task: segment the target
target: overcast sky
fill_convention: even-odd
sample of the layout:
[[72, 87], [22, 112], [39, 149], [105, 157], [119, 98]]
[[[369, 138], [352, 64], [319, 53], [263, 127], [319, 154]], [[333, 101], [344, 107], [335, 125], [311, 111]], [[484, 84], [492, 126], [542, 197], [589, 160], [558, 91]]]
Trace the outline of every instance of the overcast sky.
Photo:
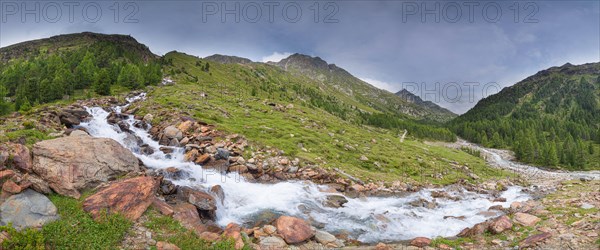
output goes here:
[[[106, 33], [130, 34], [159, 55], [175, 50], [203, 57], [217, 53], [244, 57], [257, 61], [277, 61], [295, 52], [320, 57], [347, 70], [356, 76], [378, 87], [394, 92], [405, 88], [457, 113], [463, 113], [473, 106], [486, 93], [491, 94], [543, 69], [568, 63], [577, 64], [600, 61], [600, 6], [598, 1], [468, 2], [429, 1], [425, 2], [397, 1], [290, 1], [283, 2], [245, 1], [212, 2], [208, 1], [158, 1], [140, 2], [89, 1], [79, 3], [38, 1], [16, 2], [1, 0], [0, 47], [24, 41], [60, 34], [87, 31]], [[456, 92], [459, 86], [461, 90], [460, 96]]]

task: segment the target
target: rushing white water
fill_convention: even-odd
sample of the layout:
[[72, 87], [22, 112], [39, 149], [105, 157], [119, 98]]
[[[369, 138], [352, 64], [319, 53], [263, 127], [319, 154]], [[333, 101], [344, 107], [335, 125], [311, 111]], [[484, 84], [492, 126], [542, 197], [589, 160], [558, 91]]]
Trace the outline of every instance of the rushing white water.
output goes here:
[[[147, 131], [133, 126], [135, 119], [131, 116], [126, 121], [130, 126], [131, 134], [122, 132], [120, 128], [107, 123], [108, 112], [99, 107], [87, 108], [93, 119], [81, 125], [93, 136], [111, 138], [117, 141], [130, 150], [150, 168], [159, 169], [175, 167], [190, 173], [190, 179], [172, 181], [178, 185], [183, 185], [205, 190], [214, 185], [221, 185], [225, 194], [224, 203], [217, 202], [217, 224], [224, 226], [231, 222], [243, 224], [250, 223], [263, 213], [285, 214], [304, 218], [332, 233], [346, 232], [354, 238], [364, 242], [396, 241], [409, 239], [419, 236], [429, 237], [444, 236], [454, 236], [463, 229], [490, 218], [494, 214], [484, 213], [490, 206], [497, 205], [508, 207], [511, 202], [528, 200], [529, 196], [521, 192], [521, 187], [511, 187], [500, 196], [506, 198], [507, 202], [492, 202], [488, 196], [466, 191], [460, 188], [437, 189], [434, 191], [445, 191], [452, 196], [461, 197], [458, 201], [438, 198], [434, 200], [439, 204], [434, 208], [416, 207], [408, 203], [421, 199], [432, 201], [431, 190], [424, 190], [401, 197], [385, 197], [347, 198], [348, 202], [341, 208], [326, 207], [322, 204], [330, 193], [322, 192], [323, 187], [307, 181], [289, 181], [272, 184], [249, 183], [235, 173], [223, 174], [204, 169], [200, 166], [183, 161], [184, 150], [180, 148], [168, 156], [159, 150], [159, 143], [151, 139]], [[138, 145], [146, 144], [155, 151], [150, 155], [142, 155]], [[145, 98], [143, 94], [127, 100], [131, 102]], [[112, 108], [119, 114], [125, 106]], [[445, 215], [454, 217], [444, 219]]]

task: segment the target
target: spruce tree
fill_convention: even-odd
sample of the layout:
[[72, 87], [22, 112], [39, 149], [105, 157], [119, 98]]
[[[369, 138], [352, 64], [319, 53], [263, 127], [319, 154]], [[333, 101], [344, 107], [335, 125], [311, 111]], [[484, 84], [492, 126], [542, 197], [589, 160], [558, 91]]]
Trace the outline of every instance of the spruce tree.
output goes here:
[[555, 144], [551, 142], [548, 150], [547, 161], [547, 165], [553, 167], [553, 166], [557, 166], [559, 163], [559, 161]]

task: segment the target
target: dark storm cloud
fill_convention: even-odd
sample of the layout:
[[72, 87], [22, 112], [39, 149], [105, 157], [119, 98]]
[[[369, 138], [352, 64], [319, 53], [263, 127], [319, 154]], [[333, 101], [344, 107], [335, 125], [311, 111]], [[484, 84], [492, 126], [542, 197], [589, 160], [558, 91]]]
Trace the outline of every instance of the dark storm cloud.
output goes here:
[[[85, 31], [130, 34], [159, 54], [174, 50], [204, 57], [216, 53], [246, 57], [256, 61], [275, 60], [296, 52], [317, 56], [346, 69], [358, 77], [393, 92], [408, 86], [418, 94], [458, 113], [468, 111], [482, 96], [487, 88], [488, 92], [494, 92], [544, 68], [561, 65], [567, 62], [576, 64], [600, 61], [600, 18], [599, 3], [595, 1], [568, 1], [514, 2], [476, 2], [344, 1], [327, 2], [307, 1], [268, 2], [234, 1], [219, 2], [203, 1], [164, 1], [136, 2], [132, 5], [115, 1], [83, 2], [73, 8], [73, 15], [69, 17], [68, 2], [56, 2], [63, 12], [59, 19], [53, 12], [56, 6], [50, 6], [44, 1], [13, 2], [3, 0], [0, 24], [0, 45], [4, 46], [26, 40], [46, 37], [58, 34]], [[461, 98], [457, 99], [456, 86], [460, 86]], [[239, 13], [239, 22], [234, 14], [225, 14], [222, 21], [222, 13]], [[415, 90], [414, 86], [428, 90], [424, 92]], [[34, 19], [37, 7], [39, 22]], [[98, 7], [103, 15], [95, 15]], [[297, 16], [297, 8], [303, 13]]]

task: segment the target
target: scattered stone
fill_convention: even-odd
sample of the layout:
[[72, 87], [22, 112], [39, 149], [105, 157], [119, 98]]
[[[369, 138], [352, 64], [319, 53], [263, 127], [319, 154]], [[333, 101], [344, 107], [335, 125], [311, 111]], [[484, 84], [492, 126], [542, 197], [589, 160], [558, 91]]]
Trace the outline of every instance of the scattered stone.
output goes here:
[[409, 202], [409, 204], [415, 207], [424, 207], [430, 209], [434, 209], [439, 205], [434, 201], [429, 201], [425, 199], [421, 198], [420, 197], [419, 199]]
[[15, 172], [13, 170], [7, 169], [8, 170], [4, 170], [0, 171], [0, 182], [5, 181], [3, 180], [9, 179], [15, 175]]
[[502, 205], [495, 205], [490, 207], [487, 209], [490, 210], [504, 211], [504, 209]]
[[193, 205], [188, 203], [182, 203], [174, 206], [173, 209], [174, 210], [173, 219], [177, 220], [182, 226], [188, 229], [193, 231], [198, 236], [202, 237], [201, 234], [207, 231], [207, 227], [202, 224], [197, 208]]
[[160, 193], [164, 195], [168, 195], [173, 194], [177, 191], [177, 186], [173, 184], [170, 180], [163, 179], [161, 182], [160, 189]]
[[318, 242], [324, 245], [335, 242], [337, 240], [336, 237], [325, 231], [317, 230], [315, 234], [315, 238], [317, 241]]
[[45, 224], [58, 219], [57, 210], [53, 203], [45, 196], [29, 189], [22, 193], [9, 197], [0, 207], [1, 222], [4, 225], [11, 223], [15, 229], [20, 230], [27, 228], [40, 228]]
[[266, 237], [260, 240], [260, 244], [259, 245], [261, 250], [272, 250], [285, 249], [287, 246], [286, 242], [282, 239], [278, 237], [274, 237], [272, 236], [270, 237]]
[[594, 208], [594, 205], [587, 203], [583, 203], [581, 206], [582, 209], [590, 209]]
[[160, 241], [156, 243], [156, 246], [157, 250], [180, 250], [180, 248], [173, 244], [166, 242]]
[[421, 247], [425, 247], [430, 245], [431, 243], [431, 239], [424, 237], [418, 237], [411, 240], [410, 245], [412, 246]]
[[195, 163], [198, 164], [204, 164], [210, 160], [210, 155], [205, 153], [206, 154], [199, 155], [201, 156], [196, 157]]
[[392, 250], [392, 248], [384, 243], [381, 242], [379, 243], [375, 246], [375, 250]]
[[193, 126], [193, 121], [189, 120], [182, 122], [177, 128], [181, 131], [186, 132], [190, 130]]
[[149, 113], [145, 115], [144, 114], [143, 121], [149, 124], [151, 124], [154, 117], [152, 114]]
[[79, 190], [95, 188], [98, 184], [106, 182], [131, 172], [140, 172], [139, 161], [136, 156], [122, 146], [117, 141], [106, 138], [97, 138], [81, 136], [72, 137], [70, 136], [55, 139], [42, 141], [37, 143], [33, 146], [33, 171], [42, 179], [47, 182], [52, 189], [59, 194], [76, 198], [80, 197]]
[[239, 225], [235, 223], [229, 223], [226, 227], [224, 231], [223, 236], [226, 238], [230, 238], [234, 239], [235, 243], [235, 249], [239, 250], [240, 249], [244, 247], [244, 243], [241, 234], [241, 229]]
[[21, 193], [22, 189], [20, 186], [13, 181], [11, 180], [7, 180], [2, 186], [2, 191], [5, 192], [12, 194], [16, 194]]
[[217, 241], [221, 238], [219, 234], [211, 232], [204, 232], [200, 233], [199, 237], [204, 240], [209, 242], [213, 242]]
[[497, 197], [499, 198], [496, 198], [492, 201], [495, 202], [506, 202], [506, 198], [502, 197]]
[[545, 240], [551, 237], [551, 234], [549, 233], [540, 233], [542, 234], [538, 234], [530, 236], [525, 239], [519, 243], [519, 247], [522, 248], [526, 248], [535, 246], [536, 244]]
[[262, 230], [266, 233], [270, 235], [272, 235], [276, 233], [277, 232], [277, 228], [275, 226], [269, 225], [265, 225]]
[[9, 146], [11, 148], [9, 153], [12, 159], [12, 163], [16, 168], [20, 170], [28, 173], [32, 172], [32, 161], [30, 152], [28, 148], [22, 144], [10, 143]]
[[346, 203], [349, 201], [343, 196], [341, 195], [328, 195], [325, 202], [324, 201], [324, 205], [328, 207], [337, 208], [341, 207]]
[[369, 160], [365, 155], [361, 155], [359, 159], [362, 161], [368, 161]]
[[154, 195], [158, 187], [158, 182], [151, 177], [137, 177], [117, 182], [110, 185], [106, 188], [87, 198], [83, 203], [83, 209], [90, 214], [97, 220], [104, 210], [108, 213], [118, 213], [129, 219], [134, 221], [138, 219], [154, 201]]
[[503, 232], [512, 228], [513, 224], [507, 216], [501, 216], [491, 221], [488, 230], [494, 234], [498, 234]]
[[169, 139], [175, 139], [180, 140], [183, 138], [183, 134], [179, 129], [174, 126], [169, 126], [165, 128], [163, 132], [165, 136]]
[[460, 237], [468, 237], [480, 235], [484, 233], [487, 229], [489, 225], [489, 222], [485, 221], [487, 222], [482, 222], [477, 224], [470, 228], [466, 228], [461, 231], [457, 236]]
[[215, 185], [211, 187], [210, 190], [213, 194], [215, 194], [221, 203], [222, 206], [225, 199], [225, 191], [223, 191], [223, 187], [220, 186], [222, 185]]
[[514, 220], [518, 223], [525, 226], [533, 226], [538, 223], [541, 219], [533, 215], [528, 214], [519, 212], [514, 215]]
[[227, 149], [219, 148], [218, 147], [215, 157], [216, 161], [217, 160], [221, 159], [226, 160], [229, 158], [230, 153]]
[[302, 242], [314, 236], [314, 232], [311, 228], [309, 223], [299, 218], [287, 216], [281, 216], [276, 220], [275, 225], [279, 233], [284, 239], [288, 244], [293, 244]]
[[215, 200], [213, 196], [203, 191], [196, 190], [189, 187], [179, 187], [177, 193], [181, 200], [188, 202], [194, 205], [200, 210], [213, 211], [217, 209]]
[[151, 205], [153, 205], [151, 206], [160, 212], [160, 213], [164, 215], [169, 216], [173, 215], [174, 212], [173, 207], [168, 204], [164, 201], [159, 199], [156, 197], [154, 197], [154, 198]]

